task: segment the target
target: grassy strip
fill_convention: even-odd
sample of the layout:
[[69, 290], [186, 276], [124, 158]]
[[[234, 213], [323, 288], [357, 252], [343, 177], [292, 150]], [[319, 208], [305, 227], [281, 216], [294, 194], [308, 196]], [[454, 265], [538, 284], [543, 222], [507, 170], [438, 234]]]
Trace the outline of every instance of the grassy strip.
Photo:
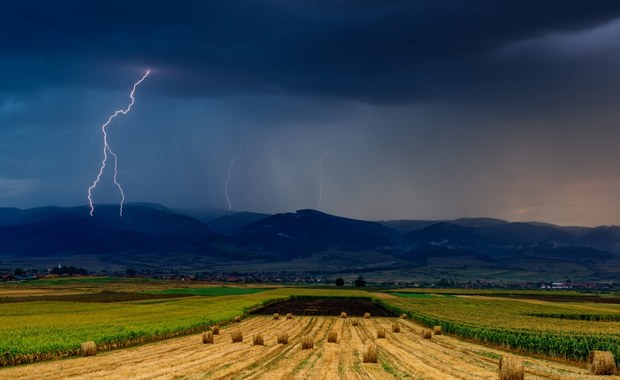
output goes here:
[[620, 314], [584, 314], [554, 313], [556, 314], [548, 313], [527, 313], [524, 315], [540, 318], [550, 318], [555, 319], [576, 320], [589, 321], [602, 322], [620, 322]]
[[548, 356], [565, 358], [570, 360], [585, 361], [592, 350], [610, 351], [614, 354], [617, 364], [620, 364], [620, 337], [614, 336], [595, 336], [575, 334], [561, 334], [538, 331], [517, 330], [469, 325], [419, 313], [391, 304], [389, 300], [378, 299], [377, 302], [387, 309], [399, 314], [404, 314], [417, 322], [427, 326], [442, 325], [442, 332], [478, 341], [482, 343], [502, 347]]
[[488, 295], [492, 296], [509, 295], [516, 295], [546, 296], [563, 296], [586, 297], [613, 296], [619, 296], [616, 294], [600, 294], [588, 293], [571, 290], [528, 290], [506, 289], [473, 289], [451, 288], [403, 288], [399, 289], [387, 290], [384, 292], [393, 293], [414, 293], [441, 294], [464, 295]]
[[262, 288], [236, 287], [214, 287], [178, 288], [160, 290], [156, 291], [150, 291], [147, 293], [154, 294], [181, 295], [210, 296], [212, 297], [219, 296], [242, 295], [258, 293], [273, 289]]
[[[406, 298], [435, 298], [439, 295], [435, 295], [426, 293], [406, 292], [394, 292], [390, 293], [393, 294], [399, 297]], [[449, 294], [447, 295], [441, 295], [445, 297], [448, 296], [454, 296]]]
[[86, 276], [84, 277], [63, 277], [20, 283], [21, 287], [34, 287], [54, 285], [88, 284], [98, 284], [121, 283], [134, 283], [145, 284], [160, 283], [164, 281], [153, 279], [147, 278], [134, 278], [112, 277], [94, 277]]

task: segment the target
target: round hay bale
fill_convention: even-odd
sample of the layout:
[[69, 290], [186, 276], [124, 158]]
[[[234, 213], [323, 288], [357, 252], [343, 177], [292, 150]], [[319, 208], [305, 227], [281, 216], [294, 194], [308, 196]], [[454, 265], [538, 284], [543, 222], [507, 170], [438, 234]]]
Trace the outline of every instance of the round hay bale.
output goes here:
[[96, 355], [97, 350], [97, 346], [95, 342], [93, 341], [86, 341], [88, 342], [83, 342], [81, 345], [81, 356], [92, 356]]
[[510, 355], [505, 355], [501, 357], [499, 364], [499, 380], [524, 380], [524, 369], [523, 362], [521, 358]]
[[301, 342], [301, 346], [302, 350], [311, 349], [313, 349], [314, 346], [312, 337], [310, 336], [303, 336]]
[[286, 319], [289, 320], [289, 319], [293, 319], [293, 317], [292, 313], [287, 313], [286, 315]]
[[588, 358], [588, 364], [589, 372], [594, 375], [613, 375], [616, 369], [615, 360], [613, 353], [609, 351], [591, 351]]
[[358, 320], [356, 318], [352, 318], [351, 321], [351, 325], [354, 326], [358, 326]]
[[442, 327], [440, 326], [434, 326], [434, 330], [433, 331], [434, 335], [442, 335]]
[[220, 331], [220, 327], [217, 325], [215, 325], [211, 327], [211, 332], [212, 330], [213, 335], [219, 335]]
[[232, 342], [234, 343], [238, 343], [243, 341], [243, 335], [241, 331], [232, 331], [231, 334]]
[[253, 336], [253, 345], [255, 346], [259, 345], [264, 346], [264, 342], [263, 335], [260, 333], [258, 333]]
[[212, 331], [207, 331], [202, 333], [202, 343], [205, 344], [213, 344], [214, 340]]
[[341, 312], [340, 317], [341, 318], [347, 318], [347, 316], [346, 312]]
[[432, 333], [430, 329], [423, 329], [422, 334], [421, 334], [424, 339], [431, 339], [432, 337]]
[[274, 313], [273, 315], [273, 319], [275, 320], [279, 320], [280, 318], [280, 317], [279, 313]]
[[363, 363], [377, 363], [378, 361], [378, 350], [377, 345], [371, 343], [371, 344], [366, 345], [364, 346], [363, 355]]
[[369, 319], [371, 316], [371, 314], [367, 312], [364, 314], [364, 318], [367, 319]]
[[330, 331], [328, 334], [327, 342], [328, 341], [330, 343], [337, 343], [337, 336], [338, 336], [337, 332], [333, 331]]
[[396, 333], [400, 333], [400, 326], [398, 322], [396, 322], [392, 324], [392, 332]]
[[240, 323], [241, 321], [241, 316], [235, 316], [234, 318], [234, 322], [236, 323]]
[[288, 334], [286, 333], [281, 333], [277, 335], [277, 343], [280, 344], [284, 344], [284, 345], [288, 344]]
[[400, 315], [400, 318], [406, 320], [408, 318], [406, 314], [404, 314], [404, 313]]
[[383, 327], [377, 329], [377, 338], [380, 339], [385, 339], [386, 333], [386, 332], [385, 328], [381, 328]]

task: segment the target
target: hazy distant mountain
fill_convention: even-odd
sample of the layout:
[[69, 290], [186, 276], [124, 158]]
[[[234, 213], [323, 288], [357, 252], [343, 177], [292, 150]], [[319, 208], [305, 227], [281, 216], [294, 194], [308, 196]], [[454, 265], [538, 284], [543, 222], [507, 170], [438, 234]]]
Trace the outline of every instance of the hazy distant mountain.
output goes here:
[[[400, 246], [410, 251], [418, 251], [432, 246], [435, 252], [442, 247], [448, 250], [458, 250], [497, 257], [514, 255], [527, 250], [538, 252], [531, 248], [537, 244], [550, 242], [559, 244], [563, 246], [577, 246], [575, 235], [556, 227], [548, 225], [525, 223], [494, 222], [486, 223], [472, 223], [468, 221], [461, 224], [442, 222], [434, 224], [425, 228], [404, 234], [401, 239]], [[591, 252], [584, 248], [584, 254]]]
[[21, 220], [23, 214], [23, 210], [16, 208], [0, 208], [0, 226], [13, 225], [17, 223]]
[[465, 227], [455, 224], [444, 222], [439, 222], [419, 230], [412, 231], [403, 235], [400, 241], [401, 244], [411, 248], [419, 246], [439, 246], [464, 248], [466, 246], [474, 246], [476, 241], [480, 239], [476, 234], [476, 229], [469, 227]]
[[575, 235], [551, 225], [544, 225], [528, 223], [520, 223], [507, 223], [490, 226], [484, 226], [477, 229], [478, 234], [498, 244], [518, 244], [535, 243], [543, 241], [557, 241], [567, 243], [573, 243], [575, 239]]
[[598, 227], [589, 229], [585, 232], [580, 234], [576, 237], [576, 241], [580, 244], [595, 247], [613, 252], [620, 253], [620, 227], [609, 227], [605, 226], [603, 227]]
[[406, 233], [411, 231], [420, 230], [429, 226], [437, 223], [439, 221], [419, 220], [390, 220], [388, 221], [380, 221], [379, 223], [387, 227], [398, 231], [402, 233]]
[[370, 222], [338, 217], [312, 210], [301, 210], [294, 213], [277, 214], [259, 221], [242, 226], [232, 231], [235, 240], [245, 246], [270, 250], [277, 252], [283, 258], [297, 256], [319, 251], [332, 247], [339, 247], [349, 249], [364, 249], [381, 247], [389, 245], [399, 236], [398, 232], [376, 222]]
[[579, 261], [606, 260], [618, 257], [612, 253], [598, 249], [584, 246], [574, 245], [558, 244], [550, 242], [541, 242], [530, 246], [526, 249], [517, 255], [523, 258], [533, 257], [549, 259], [558, 259], [570, 261]]
[[462, 226], [467, 227], [491, 227], [503, 225], [510, 223], [506, 221], [499, 219], [484, 217], [479, 218], [461, 218], [451, 221], [451, 223]]
[[0, 220], [8, 221], [7, 215], [12, 214], [13, 224], [0, 227], [0, 249], [3, 254], [45, 255], [63, 253], [87, 254], [96, 253], [112, 253], [126, 251], [165, 251], [190, 246], [192, 243], [213, 235], [213, 231], [195, 219], [173, 213], [162, 206], [147, 204], [129, 204], [124, 207], [123, 217], [119, 216], [119, 206], [97, 205], [93, 216], [89, 216], [89, 208], [85, 206], [64, 208], [56, 207], [48, 207], [25, 210], [19, 212], [0, 210]]
[[38, 222], [53, 216], [60, 212], [67, 213], [75, 213], [75, 211], [70, 208], [63, 208], [52, 206], [48, 206], [44, 207], [40, 207], [22, 210], [13, 208], [0, 208], [0, 225], [4, 226], [13, 225], [29, 224]]
[[239, 212], [233, 214], [221, 216], [211, 220], [206, 224], [214, 230], [221, 233], [229, 233], [242, 226], [256, 222], [267, 218], [272, 215], [267, 214], [247, 212]]
[[539, 222], [513, 223], [493, 218], [464, 218], [451, 221], [423, 221], [419, 220], [374, 222], [349, 219], [311, 210], [271, 215], [210, 209], [189, 210], [190, 215], [155, 204], [136, 204], [125, 205], [123, 217], [118, 216], [118, 205], [97, 205], [94, 216], [90, 217], [88, 207], [44, 207], [22, 210], [14, 208], [0, 208], [0, 265], [5, 258], [17, 263], [49, 256], [60, 258], [71, 257], [78, 261], [85, 255], [95, 256], [104, 262], [108, 260], [134, 267], [182, 267], [194, 271], [213, 271], [220, 267], [242, 271], [250, 264], [265, 269], [276, 267], [292, 271], [299, 269], [329, 271], [332, 264], [340, 273], [355, 261], [357, 270], [377, 270], [416, 271], [425, 276], [464, 276], [468, 273], [489, 273], [490, 277], [502, 273], [510, 273], [518, 278], [522, 276], [576, 276], [612, 279], [620, 277], [620, 227], [563, 227]]
[[390, 228], [403, 232], [409, 232], [423, 229], [440, 222], [445, 222], [465, 227], [479, 227], [494, 226], [508, 223], [507, 221], [499, 219], [482, 217], [483, 218], [462, 218], [454, 220], [396, 220], [380, 221], [380, 223]]
[[223, 209], [215, 208], [184, 208], [182, 209], [175, 209], [174, 212], [191, 217], [198, 220], [204, 224], [208, 224], [212, 221], [218, 218], [228, 216], [233, 216], [237, 214], [237, 212]]

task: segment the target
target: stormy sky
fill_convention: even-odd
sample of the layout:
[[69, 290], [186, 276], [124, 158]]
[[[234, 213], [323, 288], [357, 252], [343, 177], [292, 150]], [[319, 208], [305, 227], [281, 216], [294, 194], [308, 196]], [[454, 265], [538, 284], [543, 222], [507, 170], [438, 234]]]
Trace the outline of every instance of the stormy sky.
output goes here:
[[[233, 209], [274, 213], [310, 208], [349, 217], [369, 219], [440, 219], [480, 216], [575, 225], [620, 224], [620, 1], [372, 0], [335, 0], [55, 1], [8, 0], [0, 2], [0, 207], [70, 206], [87, 204], [87, 190], [97, 175], [103, 154], [101, 126], [115, 110], [127, 108], [131, 87], [149, 68], [152, 72], [137, 89], [132, 112], [115, 118], [107, 129], [110, 146], [118, 156], [119, 179], [128, 202], [156, 202], [174, 208], [200, 207], [229, 208], [224, 190], [231, 163], [243, 149], [230, 173], [229, 199]], [[92, 195], [96, 203], [118, 203], [110, 164]]]

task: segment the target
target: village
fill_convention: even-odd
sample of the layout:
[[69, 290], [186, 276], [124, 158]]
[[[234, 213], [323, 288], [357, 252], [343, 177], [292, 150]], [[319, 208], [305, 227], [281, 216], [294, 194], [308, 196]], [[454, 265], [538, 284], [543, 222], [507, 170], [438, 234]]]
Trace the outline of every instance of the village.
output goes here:
[[366, 280], [361, 276], [344, 276], [340, 277], [336, 274], [310, 271], [305, 272], [267, 271], [245, 272], [199, 272], [192, 274], [178, 272], [171, 268], [157, 271], [153, 270], [137, 270], [130, 268], [125, 271], [90, 271], [86, 269], [60, 265], [46, 270], [33, 269], [25, 270], [21, 268], [10, 269], [6, 268], [0, 269], [0, 283], [17, 282], [25, 282], [62, 277], [99, 277], [142, 278], [171, 281], [183, 281], [208, 283], [255, 284], [337, 286], [363, 286], [386, 289], [393, 288], [432, 288], [482, 289], [533, 290], [537, 289], [548, 290], [570, 290], [586, 292], [615, 291], [620, 290], [620, 283], [608, 282], [572, 282], [570, 279], [544, 282], [489, 281], [485, 280], [467, 281], [459, 281], [443, 278], [436, 281], [380, 281]]

